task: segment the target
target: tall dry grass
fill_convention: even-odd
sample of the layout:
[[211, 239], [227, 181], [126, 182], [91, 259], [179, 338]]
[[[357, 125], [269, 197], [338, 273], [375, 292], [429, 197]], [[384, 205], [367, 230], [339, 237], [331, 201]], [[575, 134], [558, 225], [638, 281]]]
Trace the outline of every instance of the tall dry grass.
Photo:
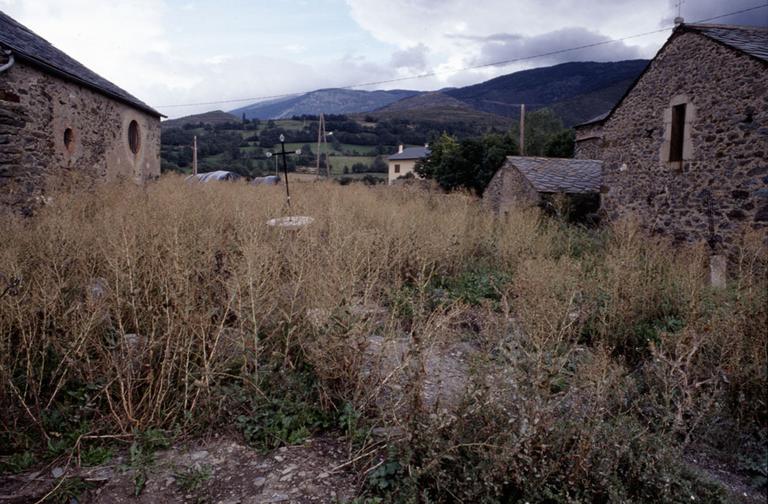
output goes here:
[[[716, 291], [706, 285], [706, 252], [700, 248], [675, 248], [660, 239], [647, 238], [632, 222], [601, 231], [581, 230], [522, 211], [497, 219], [468, 195], [324, 184], [296, 184], [291, 214], [314, 216], [315, 223], [298, 232], [272, 229], [264, 222], [287, 213], [281, 188], [225, 184], [189, 185], [172, 176], [143, 188], [130, 185], [107, 186], [86, 192], [62, 192], [33, 218], [0, 220], [0, 393], [1, 441], [7, 453], [58, 440], [67, 427], [81, 436], [122, 435], [158, 428], [189, 432], [230, 421], [244, 397], [271, 397], [277, 376], [309, 376], [310, 399], [319, 409], [336, 413], [349, 404], [372, 425], [386, 425], [402, 433], [408, 476], [439, 496], [538, 495], [539, 489], [574, 484], [581, 498], [647, 491], [663, 469], [640, 469], [642, 454], [664, 449], [653, 439], [673, 439], [677, 447], [721, 432], [723, 439], [754, 435], [766, 427], [766, 347], [767, 257], [760, 235], [746, 233], [728, 290]], [[452, 414], [423, 399], [434, 349], [463, 340], [481, 350], [469, 368]], [[373, 372], [369, 356], [372, 335], [404, 342], [404, 359], [386, 372]], [[405, 385], [396, 408], [381, 400], [395, 381]], [[620, 471], [637, 471], [634, 491], [615, 483]], [[486, 292], [479, 305], [461, 291], [478, 285]], [[663, 497], [673, 490], [655, 488], [648, 499]], [[484, 476], [468, 487], [466, 480], [480, 469]]]

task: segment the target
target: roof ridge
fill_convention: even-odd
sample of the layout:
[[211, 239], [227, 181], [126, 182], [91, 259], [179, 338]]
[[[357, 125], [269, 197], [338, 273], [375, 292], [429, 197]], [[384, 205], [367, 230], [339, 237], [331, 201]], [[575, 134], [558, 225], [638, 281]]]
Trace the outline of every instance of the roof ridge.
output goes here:
[[163, 116], [159, 112], [133, 95], [84, 65], [27, 27], [17, 21], [4, 12], [0, 10], [0, 44], [10, 49], [16, 55], [18, 60], [42, 69], [47, 73], [56, 75], [61, 78], [87, 88], [138, 109], [156, 116]]
[[599, 160], [576, 158], [553, 157], [543, 156], [537, 156], [515, 155], [510, 155], [506, 158], [528, 159], [537, 160], [545, 160], [549, 161], [554, 160], [561, 160], [571, 162], [603, 162]]
[[681, 23], [683, 24], [680, 26], [697, 28], [698, 27], [707, 28], [714, 28], [737, 29], [742, 29], [751, 30], [764, 31], [768, 32], [768, 27], [755, 26], [747, 25], [743, 25], [707, 23]]

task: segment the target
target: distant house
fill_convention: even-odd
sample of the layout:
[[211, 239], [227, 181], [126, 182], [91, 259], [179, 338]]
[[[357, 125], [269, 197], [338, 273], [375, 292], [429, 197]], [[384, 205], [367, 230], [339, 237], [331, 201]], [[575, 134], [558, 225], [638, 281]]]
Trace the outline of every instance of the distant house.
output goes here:
[[160, 174], [160, 113], [120, 88], [93, 72], [5, 14], [0, 12], [0, 160], [0, 207], [11, 207], [23, 212], [29, 210], [31, 200], [41, 195], [50, 176], [71, 170], [98, 179], [111, 180], [122, 178], [140, 182]]
[[642, 74], [610, 112], [577, 127], [576, 157], [603, 160], [603, 207], [610, 219], [633, 214], [651, 231], [674, 236], [678, 241], [695, 242], [706, 241], [715, 249], [727, 248], [745, 227], [768, 231], [768, 29], [738, 26], [682, 24], [678, 26]]
[[515, 156], [509, 156], [504, 164], [496, 173], [484, 191], [483, 199], [495, 210], [502, 213], [514, 207], [548, 206], [555, 195], [566, 195], [578, 208], [578, 213], [582, 215], [597, 212], [600, 205], [600, 192], [602, 181], [602, 161], [592, 160]]
[[397, 179], [411, 173], [416, 177], [415, 168], [416, 162], [427, 157], [430, 152], [428, 146], [403, 148], [403, 145], [400, 145], [397, 153], [388, 158], [388, 182], [390, 185]]

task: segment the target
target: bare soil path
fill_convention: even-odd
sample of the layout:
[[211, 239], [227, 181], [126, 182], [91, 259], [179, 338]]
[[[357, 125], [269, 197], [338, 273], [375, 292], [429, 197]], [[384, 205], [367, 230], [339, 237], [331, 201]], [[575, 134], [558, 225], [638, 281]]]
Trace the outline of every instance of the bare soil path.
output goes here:
[[[0, 503], [34, 503], [44, 497], [60, 482], [64, 481], [53, 497], [53, 502], [68, 502], [72, 504], [175, 503], [247, 504], [268, 503], [329, 503], [344, 502], [356, 495], [355, 477], [347, 471], [345, 446], [338, 441], [328, 438], [310, 439], [302, 445], [286, 447], [265, 454], [231, 439], [220, 438], [209, 441], [176, 446], [156, 453], [154, 463], [146, 468], [147, 476], [146, 482], [139, 496], [135, 495], [137, 470], [127, 467], [125, 456], [119, 456], [106, 465], [89, 468], [70, 468], [60, 475], [61, 468], [56, 467], [36, 472], [0, 477]], [[83, 481], [90, 487], [73, 500], [65, 497], [66, 489]]]

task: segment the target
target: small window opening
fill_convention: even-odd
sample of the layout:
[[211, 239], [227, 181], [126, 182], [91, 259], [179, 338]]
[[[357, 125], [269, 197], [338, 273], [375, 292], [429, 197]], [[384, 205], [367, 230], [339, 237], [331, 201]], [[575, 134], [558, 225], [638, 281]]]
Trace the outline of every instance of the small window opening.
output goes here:
[[128, 132], [128, 141], [130, 149], [132, 153], [137, 154], [140, 148], [140, 136], [139, 125], [134, 119], [129, 125]]
[[676, 105], [672, 108], [672, 117], [669, 161], [674, 162], [683, 160], [684, 132], [685, 124], [686, 104], [682, 104]]
[[72, 128], [65, 128], [63, 139], [65, 148], [68, 152], [72, 152], [74, 148], [74, 133]]
[[400, 173], [400, 166], [399, 164], [395, 164], [394, 167], [394, 172], [396, 173]]

